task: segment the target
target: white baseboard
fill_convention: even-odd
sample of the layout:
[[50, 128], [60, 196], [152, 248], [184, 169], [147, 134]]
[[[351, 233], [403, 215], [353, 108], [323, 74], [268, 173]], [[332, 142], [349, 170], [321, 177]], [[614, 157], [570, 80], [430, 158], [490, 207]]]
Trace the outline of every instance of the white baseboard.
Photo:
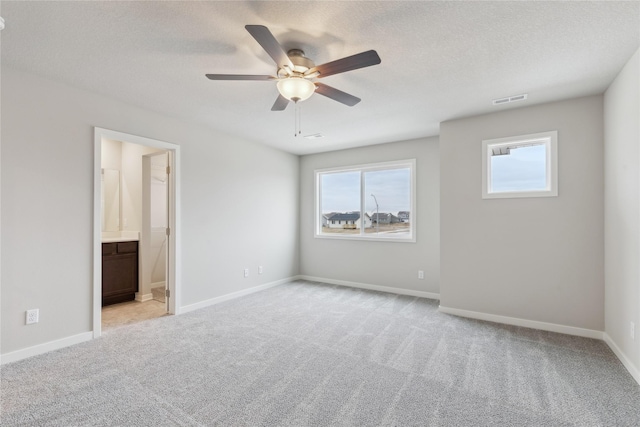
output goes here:
[[153, 299], [153, 295], [151, 293], [147, 294], [143, 294], [137, 293], [135, 295], [135, 300], [139, 302], [145, 302]]
[[319, 282], [349, 287], [365, 289], [390, 293], [413, 296], [438, 300], [440, 299], [440, 293], [435, 293], [398, 288], [383, 286], [362, 283], [330, 279], [301, 275], [296, 278], [298, 279]]
[[595, 339], [603, 340], [603, 332], [601, 331], [587, 329], [557, 324], [498, 315], [446, 307], [439, 305], [439, 311], [443, 313], [464, 317], [487, 321], [547, 331]]
[[179, 314], [183, 314], [192, 311], [210, 306], [226, 301], [274, 287], [286, 283], [296, 280], [298, 276], [295, 276], [260, 285], [224, 295], [192, 304], [180, 307]]
[[617, 357], [622, 363], [632, 376], [640, 386], [640, 371], [628, 358], [611, 338], [605, 331], [603, 334], [603, 338], [605, 342], [611, 349]]
[[[135, 300], [139, 302], [144, 302], [149, 301], [153, 299], [153, 293], [143, 294], [136, 292], [135, 295]], [[166, 287], [166, 283], [165, 281], [161, 281], [159, 282], [155, 282], [151, 283], [150, 289], [157, 288], [155, 287], [160, 287], [164, 288]]]
[[151, 283], [150, 289], [156, 288], [159, 287], [166, 288], [166, 282], [164, 281], [158, 281], [160, 282], [155, 282]]
[[49, 342], [30, 347], [0, 355], [0, 364], [4, 364], [13, 362], [59, 349], [84, 342], [93, 339], [93, 332], [86, 332], [80, 334]]

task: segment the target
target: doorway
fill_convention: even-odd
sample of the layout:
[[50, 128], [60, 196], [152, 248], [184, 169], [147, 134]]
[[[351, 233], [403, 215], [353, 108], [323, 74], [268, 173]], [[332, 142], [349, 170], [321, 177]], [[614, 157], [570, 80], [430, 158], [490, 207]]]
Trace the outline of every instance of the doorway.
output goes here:
[[[102, 334], [103, 275], [102, 269], [104, 248], [122, 240], [138, 241], [138, 255], [137, 284], [134, 301], [117, 308], [125, 315], [141, 318], [156, 317], [160, 314], [178, 314], [180, 291], [179, 272], [180, 261], [179, 197], [180, 147], [174, 144], [100, 128], [95, 128], [94, 135], [94, 246], [93, 269], [93, 334], [95, 339]], [[115, 169], [121, 176], [121, 187], [116, 192], [105, 189], [104, 174]], [[105, 218], [105, 201], [110, 213], [116, 218]], [[105, 312], [105, 319], [112, 319], [114, 311]], [[135, 314], [136, 306], [140, 307], [140, 312]], [[120, 158], [120, 164], [113, 158]], [[109, 226], [114, 229], [104, 229]], [[134, 299], [132, 294], [128, 299]]]

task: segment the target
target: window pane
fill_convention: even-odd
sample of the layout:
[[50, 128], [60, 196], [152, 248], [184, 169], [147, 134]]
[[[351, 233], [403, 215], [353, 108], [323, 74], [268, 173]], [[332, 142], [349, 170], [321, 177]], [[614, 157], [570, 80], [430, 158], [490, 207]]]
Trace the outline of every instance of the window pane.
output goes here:
[[490, 192], [536, 191], [543, 191], [548, 189], [547, 177], [546, 152], [547, 147], [545, 143], [529, 146], [524, 146], [504, 147], [500, 150], [493, 149], [491, 159], [491, 185]]
[[319, 210], [315, 227], [315, 236], [320, 237], [344, 239], [377, 239], [398, 242], [415, 242], [415, 233], [413, 224], [414, 216], [412, 209], [415, 195], [414, 182], [415, 159], [355, 166], [331, 170], [316, 171], [317, 199]]
[[364, 173], [365, 194], [365, 214], [371, 218], [371, 226], [364, 229], [366, 234], [372, 234], [381, 237], [405, 237], [410, 235], [411, 205], [411, 173], [410, 168], [400, 168], [387, 170], [369, 171]]
[[320, 175], [321, 181], [321, 205], [322, 221], [321, 232], [324, 234], [360, 234], [360, 172], [358, 171], [327, 173]]

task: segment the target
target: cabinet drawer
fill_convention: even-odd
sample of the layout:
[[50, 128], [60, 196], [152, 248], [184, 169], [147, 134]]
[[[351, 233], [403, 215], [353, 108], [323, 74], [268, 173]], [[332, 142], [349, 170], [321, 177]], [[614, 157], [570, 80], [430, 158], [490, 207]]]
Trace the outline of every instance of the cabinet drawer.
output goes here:
[[117, 253], [117, 243], [103, 243], [102, 246], [102, 255], [109, 255]]
[[131, 242], [121, 242], [117, 243], [117, 252], [120, 253], [133, 253], [137, 252], [137, 250], [138, 242], [133, 241]]

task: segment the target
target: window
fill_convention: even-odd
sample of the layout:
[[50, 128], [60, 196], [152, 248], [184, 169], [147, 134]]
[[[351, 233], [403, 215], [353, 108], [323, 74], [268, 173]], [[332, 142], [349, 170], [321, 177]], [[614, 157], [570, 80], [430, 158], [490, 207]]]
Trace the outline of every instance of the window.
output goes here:
[[315, 236], [322, 238], [356, 239], [415, 242], [415, 159], [407, 160], [320, 170], [315, 170], [316, 194], [316, 209]]
[[483, 141], [482, 146], [483, 159], [482, 164], [482, 172], [483, 198], [549, 197], [558, 195], [557, 170], [557, 131], [488, 140]]

